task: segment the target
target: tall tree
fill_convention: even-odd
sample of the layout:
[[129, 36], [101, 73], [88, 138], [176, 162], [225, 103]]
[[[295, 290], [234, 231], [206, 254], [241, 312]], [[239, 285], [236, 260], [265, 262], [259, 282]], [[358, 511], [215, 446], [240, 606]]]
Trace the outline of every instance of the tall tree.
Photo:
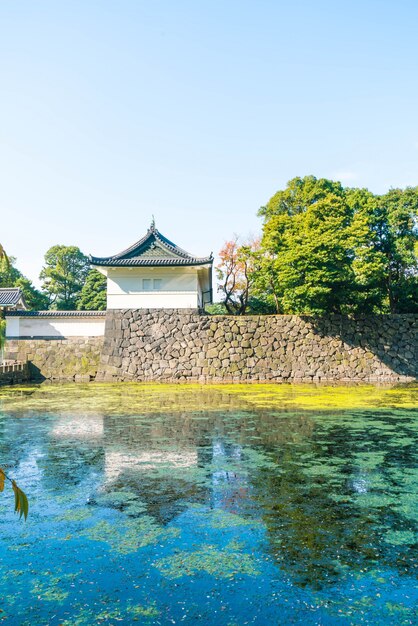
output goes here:
[[348, 200], [354, 209], [353, 226], [354, 252], [353, 268], [355, 273], [356, 283], [357, 306], [358, 310], [399, 313], [418, 311], [418, 269], [417, 252], [418, 230], [418, 188], [407, 188], [403, 190], [393, 189], [383, 196], [375, 196], [366, 190], [351, 189], [346, 190]]
[[308, 176], [291, 180], [285, 190], [277, 192], [265, 207], [261, 208], [259, 214], [264, 217], [262, 246], [268, 261], [267, 268], [270, 273], [269, 281], [276, 300], [276, 308], [285, 313], [312, 314], [322, 314], [327, 312], [344, 313], [351, 304], [354, 278], [352, 267], [353, 252], [350, 227], [352, 218], [352, 209], [346, 200], [343, 188], [340, 183]]
[[418, 264], [417, 260], [418, 210], [418, 188], [392, 189], [387, 194], [378, 196], [365, 189], [343, 188], [339, 182], [309, 176], [291, 180], [285, 189], [277, 192], [259, 213], [264, 219], [261, 262], [255, 284], [274, 303], [277, 312], [321, 314], [327, 313], [418, 312]]
[[82, 253], [78, 247], [74, 246], [55, 245], [48, 250], [45, 255], [45, 264], [41, 272], [40, 277], [43, 282], [43, 288], [49, 299], [51, 308], [62, 310], [76, 309], [77, 301], [89, 271], [89, 262], [87, 257]]
[[385, 256], [386, 263], [385, 270], [385, 288], [391, 313], [418, 312], [418, 265], [417, 252], [418, 230], [418, 187], [414, 188], [392, 189], [386, 194], [380, 197], [379, 201], [386, 231], [380, 242], [380, 246]]
[[77, 308], [80, 310], [106, 310], [107, 286], [106, 277], [95, 269], [91, 269], [88, 274], [80, 294], [77, 304]]
[[254, 282], [255, 268], [257, 261], [256, 252], [259, 247], [259, 241], [254, 239], [240, 245], [237, 236], [225, 243], [219, 254], [220, 262], [216, 268], [218, 282], [218, 290], [222, 295], [222, 302], [230, 314], [243, 315], [247, 310], [251, 286]]

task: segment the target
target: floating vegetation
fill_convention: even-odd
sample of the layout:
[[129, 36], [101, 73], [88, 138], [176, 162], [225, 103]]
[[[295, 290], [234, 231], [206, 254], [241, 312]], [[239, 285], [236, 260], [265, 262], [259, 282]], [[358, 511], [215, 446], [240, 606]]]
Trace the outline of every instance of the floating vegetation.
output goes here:
[[91, 518], [92, 515], [91, 512], [85, 509], [68, 509], [64, 514], [58, 515], [54, 518], [56, 522], [81, 522]]
[[418, 543], [418, 534], [408, 530], [394, 530], [387, 532], [384, 539], [388, 543], [399, 546], [404, 545], [412, 545]]
[[294, 407], [310, 411], [343, 409], [348, 410], [367, 408], [416, 408], [417, 384], [380, 386], [363, 384], [356, 385], [302, 384], [261, 384], [206, 385], [190, 384], [185, 385], [142, 383], [95, 383], [87, 385], [32, 385], [16, 386], [12, 389], [7, 387], [0, 388], [0, 403], [4, 410], [10, 411], [22, 409], [26, 411], [65, 411], [69, 414], [80, 411], [81, 405], [83, 414], [130, 414], [143, 415], [164, 410], [168, 412], [200, 412], [203, 408], [216, 411], [234, 408], [242, 411], [243, 408], [266, 408], [270, 410]]
[[109, 625], [116, 625], [121, 623], [130, 624], [133, 622], [139, 622], [143, 624], [152, 624], [154, 619], [158, 618], [160, 614], [155, 602], [147, 606], [138, 604], [129, 604], [125, 607], [104, 609], [105, 610], [98, 610], [82, 607], [77, 611], [71, 619], [66, 619], [60, 622], [61, 626], [94, 626], [104, 624]]
[[180, 529], [176, 528], [165, 528], [158, 525], [152, 517], [145, 515], [132, 522], [126, 522], [117, 526], [113, 525], [106, 521], [102, 521], [91, 527], [82, 534], [92, 540], [108, 543], [115, 552], [123, 554], [135, 553], [141, 548], [169, 540], [176, 537], [180, 534]]
[[61, 604], [65, 601], [69, 594], [69, 591], [65, 589], [65, 585], [74, 580], [75, 576], [76, 575], [70, 574], [59, 576], [55, 576], [49, 572], [45, 572], [32, 584], [31, 591], [32, 595], [41, 600], [57, 604]]
[[138, 499], [138, 494], [125, 489], [122, 489], [118, 491], [113, 491], [102, 493], [97, 495], [94, 502], [100, 506], [107, 506], [117, 508], [122, 507]]
[[186, 551], [177, 552], [175, 555], [158, 560], [155, 565], [163, 575], [171, 579], [180, 578], [184, 576], [192, 576], [199, 572], [208, 574], [216, 578], [221, 578], [226, 579], [238, 575], [257, 576], [261, 573], [257, 566], [257, 562], [252, 555], [239, 551], [233, 549], [237, 546], [233, 544], [220, 549], [213, 545], [204, 545], [198, 550], [192, 552]]
[[234, 513], [231, 513], [222, 509], [211, 510], [201, 506], [195, 506], [192, 510], [198, 524], [204, 524], [204, 525], [214, 529], [231, 529], [248, 526], [253, 527], [258, 525], [261, 522], [253, 517], [249, 518], [246, 518]]
[[155, 602], [147, 606], [143, 606], [138, 604], [129, 606], [126, 609], [127, 613], [133, 617], [131, 618], [147, 618], [149, 619], [156, 618], [160, 615], [160, 611], [158, 610]]
[[212, 385], [92, 385], [26, 386], [0, 389], [0, 457], [30, 498], [31, 510], [26, 524], [16, 524], [8, 496], [2, 499], [0, 559], [3, 565], [0, 588], [3, 600], [0, 621], [23, 626], [54, 623], [66, 626], [111, 626], [189, 624], [227, 626], [248, 624], [304, 623], [309, 624], [415, 624], [417, 566], [414, 551], [418, 519], [417, 468], [418, 386]]

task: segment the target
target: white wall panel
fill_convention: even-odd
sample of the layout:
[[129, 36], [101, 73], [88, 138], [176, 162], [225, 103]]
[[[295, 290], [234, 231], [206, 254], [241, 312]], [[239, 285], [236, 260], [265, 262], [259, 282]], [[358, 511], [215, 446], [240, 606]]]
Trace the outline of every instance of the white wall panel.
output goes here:
[[198, 308], [198, 293], [196, 292], [177, 293], [171, 292], [146, 292], [135, 294], [108, 294], [107, 301], [107, 309], [130, 309], [153, 308]]
[[105, 321], [105, 317], [85, 317], [75, 316], [72, 318], [68, 316], [62, 317], [6, 317], [6, 337], [69, 337], [73, 336], [80, 337], [104, 336]]

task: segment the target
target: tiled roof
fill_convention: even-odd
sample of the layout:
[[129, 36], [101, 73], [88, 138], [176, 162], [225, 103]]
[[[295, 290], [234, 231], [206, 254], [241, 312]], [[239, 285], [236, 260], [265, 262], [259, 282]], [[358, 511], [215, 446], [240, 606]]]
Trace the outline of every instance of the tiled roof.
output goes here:
[[205, 258], [194, 257], [184, 250], [179, 247], [164, 236], [157, 230], [154, 223], [152, 223], [145, 236], [125, 250], [113, 256], [101, 258], [90, 256], [90, 260], [93, 265], [100, 266], [126, 266], [130, 267], [151, 266], [188, 266], [210, 264], [214, 263], [212, 254]]
[[81, 311], [77, 310], [73, 311], [65, 310], [50, 310], [38, 311], [18, 310], [6, 311], [6, 317], [12, 316], [25, 317], [103, 317], [106, 315], [106, 311]]
[[0, 288], [0, 307], [14, 306], [19, 303], [22, 303], [25, 307], [25, 303], [22, 291], [20, 288]]
[[124, 259], [99, 259], [92, 257], [90, 262], [94, 265], [105, 266], [126, 266], [130, 267], [151, 266], [190, 266], [210, 264], [214, 261], [209, 256], [208, 258], [172, 259], [144, 259], [140, 258]]

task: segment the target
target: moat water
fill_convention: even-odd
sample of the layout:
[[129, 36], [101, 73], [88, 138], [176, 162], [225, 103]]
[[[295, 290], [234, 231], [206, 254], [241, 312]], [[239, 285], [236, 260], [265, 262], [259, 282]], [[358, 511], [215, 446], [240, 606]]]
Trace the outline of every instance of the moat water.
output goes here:
[[225, 386], [100, 384], [4, 388], [0, 390], [0, 464], [29, 496], [30, 510], [26, 523], [15, 515], [13, 495], [9, 486], [0, 496], [1, 524], [0, 621], [15, 625], [156, 625], [187, 624], [223, 626], [303, 624], [417, 624], [417, 465], [418, 385], [387, 388], [368, 386], [335, 387], [248, 385]]

